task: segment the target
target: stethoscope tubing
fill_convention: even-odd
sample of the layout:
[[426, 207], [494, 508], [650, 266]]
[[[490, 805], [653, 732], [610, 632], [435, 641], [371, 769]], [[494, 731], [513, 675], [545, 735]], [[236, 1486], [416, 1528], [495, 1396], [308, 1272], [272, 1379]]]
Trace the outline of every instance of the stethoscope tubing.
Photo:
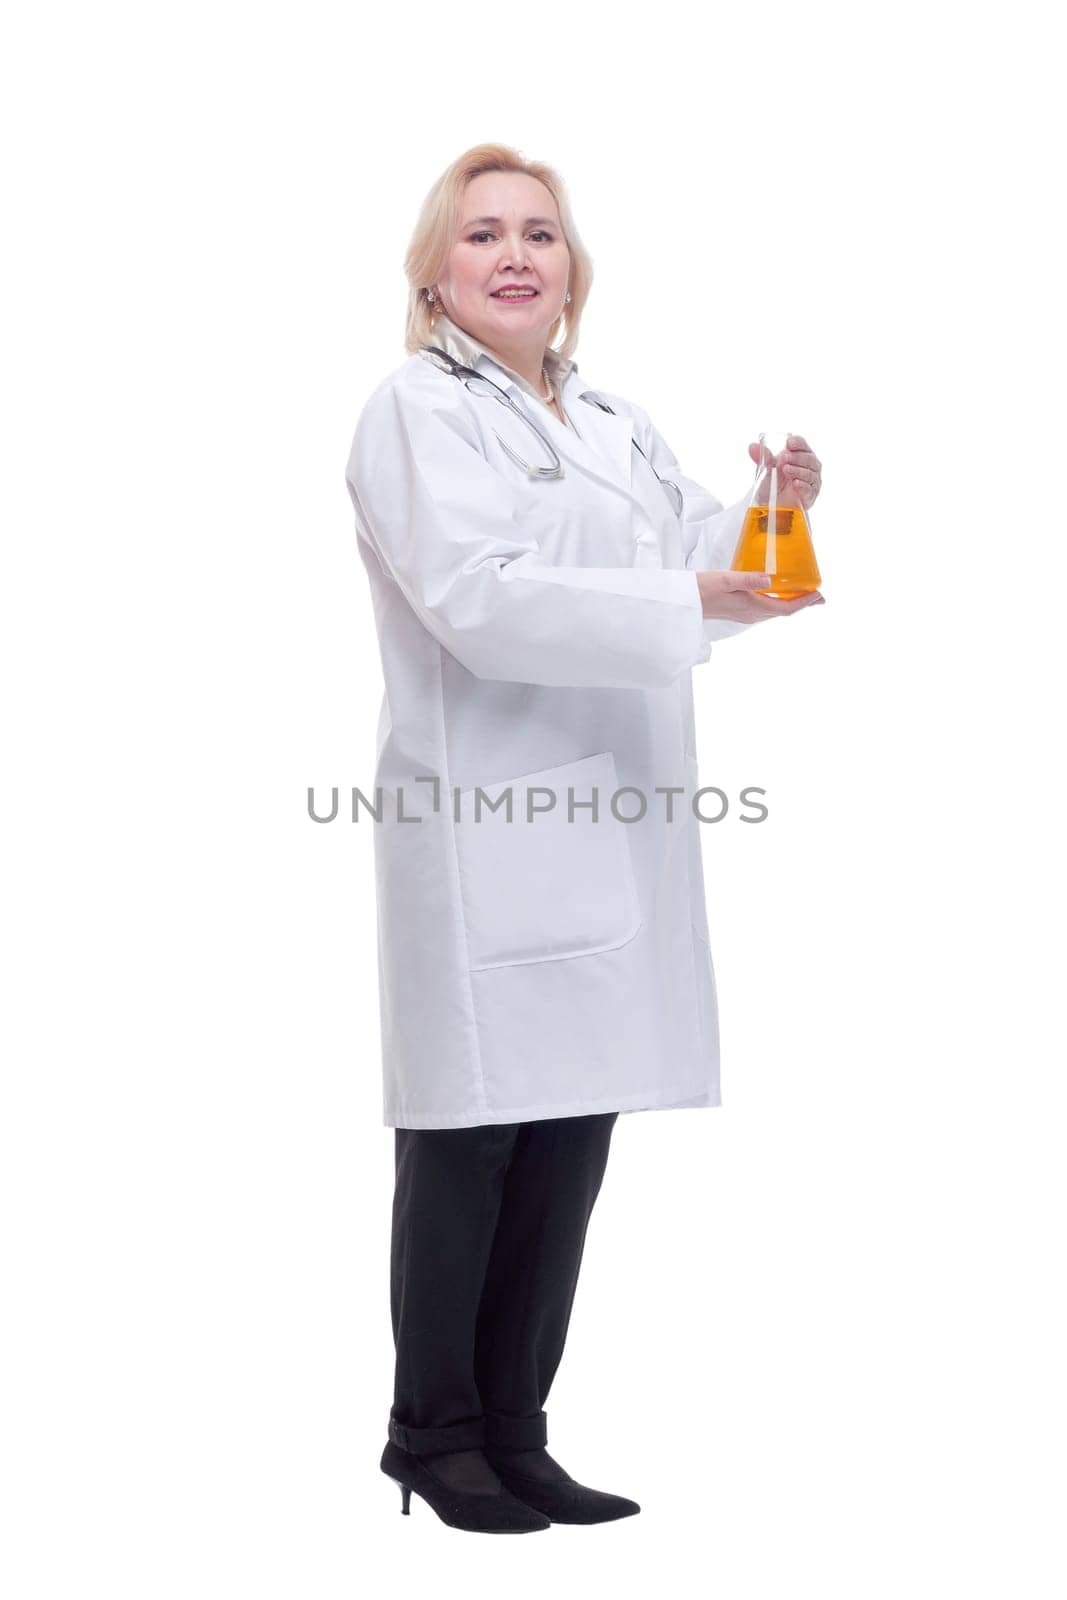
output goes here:
[[530, 429], [551, 458], [552, 465], [548, 467], [537, 467], [525, 462], [494, 429], [496, 437], [508, 455], [529, 477], [540, 480], [552, 480], [564, 477], [563, 465], [552, 443], [527, 413], [512, 400], [511, 396], [486, 375], [460, 363], [438, 347], [427, 347], [421, 352], [440, 367], [444, 361], [451, 374], [468, 385], [471, 378], [489, 384], [496, 392], [494, 398], [507, 407]]
[[[439, 347], [423, 347], [420, 353], [467, 385], [471, 378], [489, 384], [496, 392], [494, 397], [507, 407], [532, 431], [551, 458], [553, 464], [548, 467], [535, 467], [524, 461], [494, 429], [496, 437], [507, 454], [531, 478], [542, 481], [562, 478], [565, 474], [562, 462], [552, 443], [525, 410], [516, 404], [508, 393], [483, 373], [460, 363]], [[661, 478], [637, 440], [633, 439], [633, 445], [646, 461], [664, 490], [673, 489], [679, 503], [683, 500], [674, 482]], [[609, 414], [615, 415], [615, 410], [588, 390], [579, 397]], [[677, 515], [681, 514], [681, 503], [675, 504], [674, 496], [667, 494]]]

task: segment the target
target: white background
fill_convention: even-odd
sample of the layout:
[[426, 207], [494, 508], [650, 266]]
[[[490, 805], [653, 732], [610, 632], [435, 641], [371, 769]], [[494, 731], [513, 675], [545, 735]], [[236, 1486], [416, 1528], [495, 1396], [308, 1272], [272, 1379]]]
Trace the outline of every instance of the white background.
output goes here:
[[[1062, 302], [1060, 83], [1038, 6], [451, 7], [234, 4], [18, 7], [2, 47], [5, 189], [4, 747], [5, 1069], [2, 1140], [5, 1588], [11, 1596], [349, 1597], [377, 1562], [387, 1585], [433, 1585], [434, 1594], [628, 1592], [702, 1584], [721, 1598], [1062, 1595], [1064, 1380], [1061, 780]], [[550, 1450], [580, 1480], [638, 1498], [640, 1517], [514, 1544], [451, 1531], [417, 1498], [408, 1520], [378, 1466], [392, 1390], [387, 1267], [394, 1135], [382, 1126], [370, 828], [308, 821], [306, 787], [371, 787], [381, 674], [343, 472], [366, 395], [403, 358], [404, 250], [425, 191], [455, 155], [493, 139], [559, 165], [597, 273], [576, 359], [588, 381], [644, 404], [688, 471], [730, 504], [751, 481], [747, 444], [767, 427], [803, 432], [825, 465], [812, 521], [828, 605], [720, 644], [696, 677], [702, 782], [767, 788], [768, 822], [704, 828], [707, 898], [721, 1004], [723, 1108], [620, 1116], [549, 1414]]]

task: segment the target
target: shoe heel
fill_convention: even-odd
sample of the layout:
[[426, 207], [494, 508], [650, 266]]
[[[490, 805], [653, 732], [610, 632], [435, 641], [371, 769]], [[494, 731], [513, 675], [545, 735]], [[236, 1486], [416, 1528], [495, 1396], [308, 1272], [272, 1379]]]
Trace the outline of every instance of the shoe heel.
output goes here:
[[402, 1502], [402, 1514], [406, 1515], [410, 1515], [411, 1486], [400, 1481], [394, 1478], [393, 1480], [397, 1485], [401, 1492]]

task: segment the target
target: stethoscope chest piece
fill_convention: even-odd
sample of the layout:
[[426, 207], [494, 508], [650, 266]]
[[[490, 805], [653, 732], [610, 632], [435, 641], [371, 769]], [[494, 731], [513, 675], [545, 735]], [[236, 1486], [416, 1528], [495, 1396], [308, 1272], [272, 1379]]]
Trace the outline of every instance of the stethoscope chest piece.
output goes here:
[[543, 481], [547, 479], [559, 479], [565, 477], [564, 468], [552, 444], [531, 421], [530, 425], [538, 435], [545, 448], [553, 458], [553, 465], [546, 467], [538, 467], [525, 462], [522, 458], [495, 429], [493, 431], [502, 448], [511, 460], [533, 481]]

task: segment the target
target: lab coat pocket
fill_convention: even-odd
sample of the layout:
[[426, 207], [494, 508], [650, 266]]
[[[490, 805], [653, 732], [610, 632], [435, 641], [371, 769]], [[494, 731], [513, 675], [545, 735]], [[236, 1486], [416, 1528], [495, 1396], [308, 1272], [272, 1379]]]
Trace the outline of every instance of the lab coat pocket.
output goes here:
[[693, 798], [700, 786], [696, 756], [686, 754], [686, 821], [689, 843], [689, 865], [691, 926], [704, 945], [710, 945], [707, 921], [700, 832], [702, 825], [693, 808]]
[[481, 802], [474, 787], [460, 792], [460, 816], [455, 833], [471, 970], [584, 956], [617, 948], [635, 937], [642, 920], [626, 827], [611, 811], [611, 797], [619, 786], [613, 754], [609, 751], [481, 787]]

